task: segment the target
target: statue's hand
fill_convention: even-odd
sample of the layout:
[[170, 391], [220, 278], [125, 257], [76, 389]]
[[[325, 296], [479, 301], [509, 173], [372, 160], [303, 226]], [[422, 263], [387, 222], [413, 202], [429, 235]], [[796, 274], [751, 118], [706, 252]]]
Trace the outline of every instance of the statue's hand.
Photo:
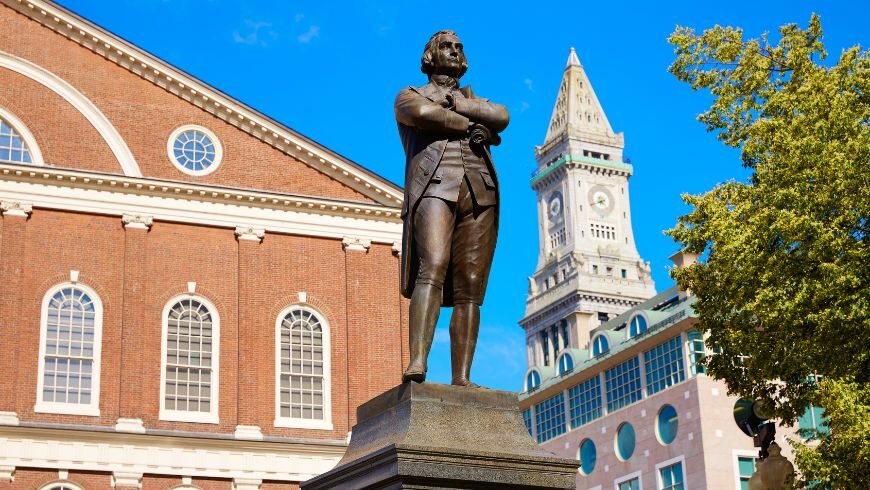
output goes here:
[[444, 94], [444, 99], [440, 103], [441, 107], [451, 110], [455, 109], [455, 99], [452, 93], [448, 92]]
[[500, 138], [485, 126], [478, 123], [473, 123], [469, 128], [469, 139], [472, 144], [481, 145], [498, 145], [500, 142]]

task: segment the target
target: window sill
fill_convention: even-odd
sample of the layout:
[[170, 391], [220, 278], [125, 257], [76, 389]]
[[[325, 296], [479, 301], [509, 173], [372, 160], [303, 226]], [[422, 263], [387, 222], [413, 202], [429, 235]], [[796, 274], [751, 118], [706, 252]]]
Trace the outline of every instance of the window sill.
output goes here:
[[280, 418], [276, 418], [274, 422], [274, 427], [287, 428], [313, 429], [322, 430], [333, 430], [333, 425], [330, 421], [305, 419]]
[[34, 408], [34, 412], [55, 414], [72, 415], [91, 416], [96, 417], [100, 416], [99, 406], [53, 403], [37, 403]]
[[219, 423], [219, 416], [215, 413], [202, 413], [192, 412], [170, 411], [161, 411], [159, 415], [159, 420], [163, 421], [186, 422], [196, 423], [217, 424]]

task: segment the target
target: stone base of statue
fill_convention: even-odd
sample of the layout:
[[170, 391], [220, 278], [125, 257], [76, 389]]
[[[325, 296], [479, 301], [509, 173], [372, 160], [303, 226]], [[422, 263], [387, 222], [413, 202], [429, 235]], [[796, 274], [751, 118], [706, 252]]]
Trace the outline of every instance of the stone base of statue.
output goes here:
[[508, 392], [428, 383], [407, 383], [396, 387], [360, 406], [348, 450], [335, 469], [301, 484], [302, 490], [345, 489], [574, 489], [579, 461], [555, 457], [535, 443], [524, 426], [516, 394]]

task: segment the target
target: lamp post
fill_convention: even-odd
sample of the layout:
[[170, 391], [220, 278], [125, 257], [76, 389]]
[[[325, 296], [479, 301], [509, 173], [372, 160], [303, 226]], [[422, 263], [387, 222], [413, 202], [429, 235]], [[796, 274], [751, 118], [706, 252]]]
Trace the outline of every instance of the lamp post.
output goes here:
[[784, 490], [792, 488], [795, 478], [794, 465], [781, 455], [781, 448], [776, 442], [772, 442], [767, 449], [768, 456], [760, 460], [756, 463], [755, 470], [748, 482], [750, 490]]

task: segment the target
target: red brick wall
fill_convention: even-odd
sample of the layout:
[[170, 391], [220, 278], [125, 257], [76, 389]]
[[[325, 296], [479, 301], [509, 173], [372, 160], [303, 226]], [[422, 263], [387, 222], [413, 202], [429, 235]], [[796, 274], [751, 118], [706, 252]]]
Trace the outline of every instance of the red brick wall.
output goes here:
[[[149, 231], [123, 228], [120, 218], [35, 209], [28, 221], [15, 217], [3, 217], [3, 252], [18, 252], [1, 255], [0, 269], [9, 277], [19, 270], [20, 302], [2, 302], [8, 310], [17, 304], [20, 311], [7, 318], [17, 318], [15, 339], [17, 359], [4, 361], [16, 376], [1, 386], [0, 399], [13, 401], [12, 409], [25, 421], [113, 426], [119, 417], [141, 418], [147, 428], [185, 431], [232, 433], [237, 425], [258, 425], [266, 435], [343, 439], [354, 423], [355, 407], [400, 382], [401, 371], [407, 356], [406, 302], [399, 299], [398, 262], [389, 245], [373, 244], [368, 252], [343, 251], [340, 240], [269, 234], [262, 243], [237, 241], [233, 230], [156, 221]], [[98, 291], [103, 307], [100, 417], [35, 413], [41, 309], [42, 298], [50, 287], [69, 280], [70, 270], [78, 270], [80, 282]], [[219, 425], [159, 420], [163, 308], [173, 296], [187, 292], [187, 282], [196, 282], [196, 292], [215, 304], [220, 321], [219, 398]], [[307, 302], [321, 313], [328, 324], [331, 348], [331, 402], [334, 431], [275, 428], [275, 323], [281, 309], [299, 302], [299, 292], [307, 293]]]
[[[129, 146], [144, 176], [319, 196], [371, 201], [360, 193], [258, 140], [175, 95], [74, 43], [5, 6], [0, 6], [0, 50], [31, 61], [68, 82], [97, 106], [115, 127]], [[49, 100], [39, 101], [41, 91], [18, 97], [22, 91], [31, 91], [28, 87], [15, 89], [0, 100], [32, 129], [47, 162], [94, 170], [105, 170], [113, 160], [106, 160], [105, 145], [91, 145], [93, 129], [83, 129], [82, 118], [68, 113], [75, 110], [65, 102], [56, 104], [57, 108], [47, 105]], [[224, 158], [218, 170], [207, 176], [195, 177], [184, 174], [172, 165], [166, 151], [167, 140], [174, 129], [185, 124], [199, 124], [213, 131], [223, 144]], [[0, 87], [20, 79], [0, 67]], [[86, 144], [69, 142], [80, 137], [80, 133], [85, 135]], [[77, 153], [81, 146], [94, 146]], [[120, 172], [117, 162], [113, 171]], [[58, 126], [49, 131], [47, 125]]]
[[[58, 94], [28, 77], [4, 68], [0, 68], [0, 105], [17, 116], [26, 126], [36, 140], [45, 162], [63, 167], [82, 168], [104, 172], [123, 173], [109, 146], [98, 132], [84, 116]], [[0, 7], [0, 13], [5, 11], [5, 7]]]

